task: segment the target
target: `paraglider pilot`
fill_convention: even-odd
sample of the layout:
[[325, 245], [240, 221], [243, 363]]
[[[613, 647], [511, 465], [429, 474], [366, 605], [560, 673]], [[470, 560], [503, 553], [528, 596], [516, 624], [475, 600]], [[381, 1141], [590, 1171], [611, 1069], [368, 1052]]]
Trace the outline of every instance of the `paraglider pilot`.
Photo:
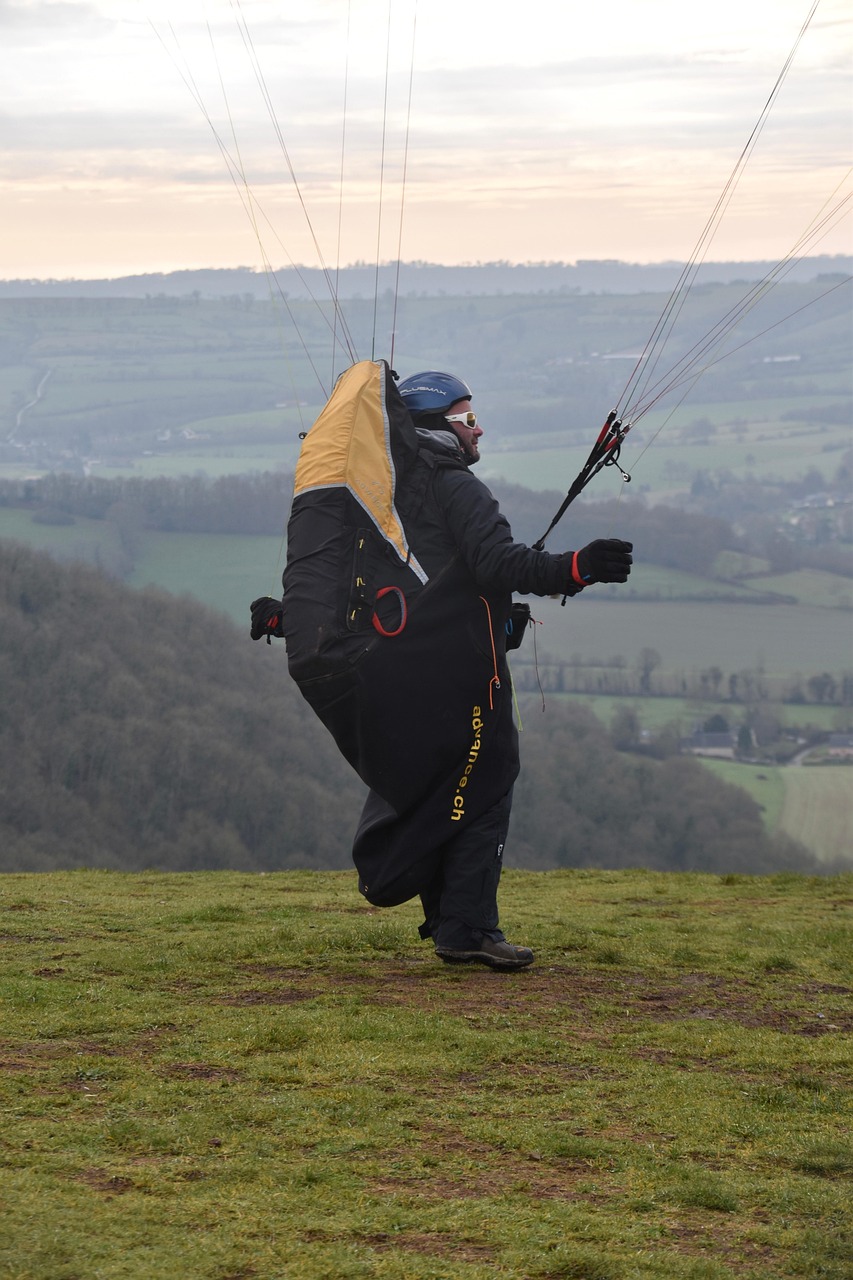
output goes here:
[[480, 963], [502, 971], [524, 968], [535, 960], [531, 949], [508, 942], [499, 926], [497, 896], [519, 755], [506, 650], [521, 642], [529, 612], [511, 593], [572, 596], [595, 582], [627, 582], [633, 544], [616, 539], [598, 540], [576, 552], [550, 554], [514, 541], [508, 523], [488, 488], [473, 474], [483, 434], [467, 383], [446, 372], [425, 371], [395, 385], [385, 362], [364, 361], [342, 375], [328, 404], [303, 443], [289, 525], [283, 602], [262, 598], [252, 605], [252, 636], [285, 635], [290, 674], [369, 789], [352, 849], [361, 893], [376, 906], [393, 906], [419, 895], [426, 916], [419, 932], [446, 964]]

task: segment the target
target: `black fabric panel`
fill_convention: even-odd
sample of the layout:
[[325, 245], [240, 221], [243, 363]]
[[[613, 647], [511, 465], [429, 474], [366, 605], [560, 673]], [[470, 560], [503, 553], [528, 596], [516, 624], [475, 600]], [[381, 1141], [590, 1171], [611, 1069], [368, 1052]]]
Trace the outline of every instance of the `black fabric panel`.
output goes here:
[[[415, 896], [434, 875], [442, 844], [494, 805], [512, 786], [519, 769], [518, 742], [513, 716], [511, 685], [500, 639], [507, 618], [499, 600], [484, 601], [477, 594], [463, 565], [455, 563], [413, 601], [403, 634], [392, 638], [379, 637], [352, 668], [331, 678], [300, 682], [301, 691], [334, 737], [339, 748], [370, 789], [352, 854], [370, 900], [388, 906]], [[497, 639], [499, 687], [494, 684], [493, 630]]]

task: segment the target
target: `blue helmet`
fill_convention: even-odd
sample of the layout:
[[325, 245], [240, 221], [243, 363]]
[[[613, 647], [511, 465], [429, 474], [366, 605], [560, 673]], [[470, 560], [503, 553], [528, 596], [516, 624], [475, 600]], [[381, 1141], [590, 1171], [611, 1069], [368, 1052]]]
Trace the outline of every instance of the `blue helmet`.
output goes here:
[[471, 398], [472, 392], [465, 382], [447, 373], [436, 371], [426, 371], [411, 376], [400, 382], [397, 387], [410, 413], [414, 415], [440, 413], [448, 409], [458, 401]]

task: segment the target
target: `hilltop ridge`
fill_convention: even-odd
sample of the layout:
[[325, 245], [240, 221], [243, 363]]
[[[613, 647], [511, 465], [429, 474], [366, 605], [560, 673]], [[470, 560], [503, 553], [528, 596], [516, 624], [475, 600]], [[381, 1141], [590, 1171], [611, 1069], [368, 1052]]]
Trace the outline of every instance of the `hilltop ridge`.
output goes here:
[[[516, 264], [504, 261], [450, 265], [419, 261], [401, 263], [398, 288], [401, 296], [478, 296], [539, 293], [636, 293], [670, 291], [677, 283], [684, 265], [677, 260], [648, 264], [611, 260], [580, 260], [573, 262], [529, 262]], [[0, 297], [144, 297], [152, 295], [218, 297], [246, 294], [261, 299], [270, 297], [266, 273], [246, 265], [229, 268], [203, 268], [131, 275], [108, 279], [32, 279], [0, 280]], [[698, 284], [761, 280], [778, 264], [770, 261], [726, 261], [702, 263], [695, 278]], [[290, 299], [323, 298], [328, 292], [321, 268], [296, 265], [275, 270], [277, 285]], [[853, 255], [820, 255], [791, 262], [784, 273], [787, 280], [801, 283], [825, 275], [853, 273]], [[357, 262], [335, 270], [339, 298], [373, 297], [377, 278], [375, 263]], [[378, 268], [379, 293], [396, 289], [397, 264], [389, 261]]]

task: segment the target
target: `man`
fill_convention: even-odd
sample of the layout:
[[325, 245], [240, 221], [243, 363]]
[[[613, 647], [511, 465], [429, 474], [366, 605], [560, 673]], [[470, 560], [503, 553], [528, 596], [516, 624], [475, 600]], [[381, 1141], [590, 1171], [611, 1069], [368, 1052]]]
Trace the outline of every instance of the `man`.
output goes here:
[[[597, 541], [579, 551], [554, 555], [517, 543], [491, 492], [473, 474], [483, 433], [467, 383], [448, 373], [427, 370], [393, 386], [382, 363], [365, 362], [348, 372], [356, 389], [338, 388], [325, 412], [343, 397], [346, 421], [363, 414], [376, 385], [381, 386], [383, 436], [395, 451], [385, 506], [399, 526], [396, 555], [362, 516], [380, 482], [375, 474], [360, 482], [324, 477], [312, 468], [305, 449], [324, 422], [321, 414], [303, 449], [289, 528], [283, 604], [260, 600], [253, 605], [253, 636], [284, 634], [290, 673], [369, 789], [353, 848], [361, 892], [374, 905], [391, 906], [419, 895], [426, 916], [420, 932], [446, 964], [480, 963], [499, 970], [523, 969], [535, 960], [531, 949], [508, 942], [499, 926], [497, 896], [519, 756], [506, 651], [512, 624], [512, 594], [573, 595], [593, 582], [626, 582], [630, 569], [632, 544], [613, 539]], [[364, 454], [364, 448], [343, 447], [326, 433], [316, 435], [314, 454], [323, 459]], [[523, 623], [509, 641], [512, 648], [522, 639]]]

